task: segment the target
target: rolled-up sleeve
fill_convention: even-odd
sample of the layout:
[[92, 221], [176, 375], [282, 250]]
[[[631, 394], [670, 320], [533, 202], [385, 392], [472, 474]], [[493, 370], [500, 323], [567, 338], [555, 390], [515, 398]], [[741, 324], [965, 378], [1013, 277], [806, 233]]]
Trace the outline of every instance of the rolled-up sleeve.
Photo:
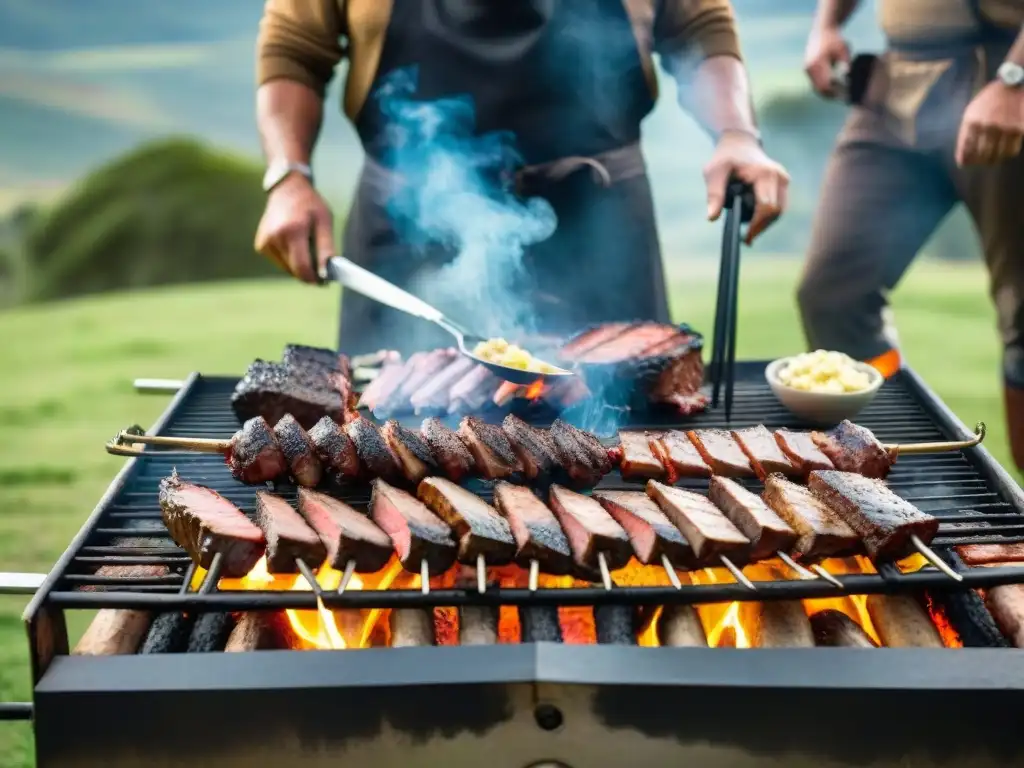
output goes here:
[[344, 26], [338, 0], [266, 0], [257, 42], [257, 84], [261, 85], [275, 79], [287, 79], [303, 83], [322, 95], [333, 76], [335, 68], [343, 57], [342, 38]]
[[742, 60], [741, 50], [735, 16], [730, 0], [660, 0], [654, 20], [654, 48], [662, 56], [681, 57], [690, 60], [701, 60], [717, 56], [730, 56]]

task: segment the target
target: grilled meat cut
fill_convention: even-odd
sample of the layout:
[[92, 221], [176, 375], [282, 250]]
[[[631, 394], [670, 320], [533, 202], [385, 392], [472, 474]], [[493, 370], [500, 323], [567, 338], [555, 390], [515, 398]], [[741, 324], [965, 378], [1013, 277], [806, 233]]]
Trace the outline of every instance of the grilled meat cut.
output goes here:
[[312, 568], [318, 568], [324, 561], [327, 551], [317, 535], [284, 499], [266, 491], [257, 491], [256, 496], [256, 524], [262, 530], [266, 543], [267, 569], [269, 573], [297, 573], [298, 569], [296, 561], [300, 560]]
[[272, 429], [262, 416], [256, 416], [247, 420], [232, 438], [230, 451], [227, 462], [233, 476], [240, 481], [247, 484], [257, 484], [286, 474], [288, 464]]
[[345, 355], [341, 355], [330, 349], [296, 344], [286, 344], [282, 352], [281, 362], [285, 365], [301, 369], [320, 368], [328, 371], [344, 373], [347, 377], [351, 373], [349, 360]]
[[478, 555], [483, 555], [487, 565], [501, 565], [510, 563], [517, 549], [507, 521], [494, 508], [479, 497], [456, 484], [442, 478], [433, 477], [422, 480], [417, 490], [417, 496], [442, 520], [453, 529], [459, 545], [458, 559], [463, 563], [475, 565]]
[[666, 340], [676, 336], [678, 330], [673, 326], [650, 322], [630, 324], [623, 328], [621, 332], [599, 344], [592, 346], [587, 350], [572, 357], [573, 362], [582, 363], [617, 362], [640, 356], [647, 350], [655, 347]]
[[733, 437], [728, 431], [717, 429], [688, 430], [687, 435], [691, 440], [705, 462], [712, 470], [713, 474], [724, 476], [741, 477], [754, 476], [754, 471], [749, 460]]
[[446, 414], [450, 403], [450, 392], [453, 386], [477, 365], [471, 358], [459, 355], [449, 361], [445, 367], [439, 371], [428, 381], [417, 389], [410, 398], [410, 406], [417, 415], [430, 413], [435, 414]]
[[666, 471], [665, 467], [652, 451], [649, 438], [645, 432], [633, 431], [623, 431], [618, 434], [622, 453], [619, 466], [624, 479], [661, 479], [665, 477]]
[[647, 493], [657, 504], [669, 519], [681, 532], [692, 548], [696, 559], [700, 563], [710, 563], [717, 555], [742, 556], [749, 550], [750, 542], [733, 523], [729, 521], [709, 499], [702, 495], [666, 485], [651, 479], [647, 485]]
[[711, 469], [704, 460], [695, 446], [685, 433], [672, 430], [653, 437], [650, 441], [650, 447], [669, 472], [669, 482], [674, 482], [676, 478], [693, 477], [708, 477], [712, 474]]
[[985, 594], [985, 605], [991, 614], [999, 629], [1015, 648], [1024, 648], [1024, 585], [1012, 584], [989, 588]]
[[549, 431], [553, 439], [560, 464], [574, 486], [581, 487], [593, 487], [612, 469], [612, 463], [607, 450], [594, 435], [583, 431], [560, 419], [555, 419]]
[[799, 475], [797, 470], [782, 451], [777, 442], [773, 433], [763, 425], [732, 431], [731, 434], [749, 460], [757, 477], [763, 481], [769, 474], [776, 473], [787, 475]]
[[895, 458], [877, 439], [871, 431], [848, 420], [843, 420], [833, 429], [823, 432], [815, 431], [811, 433], [811, 438], [815, 444], [830, 460], [837, 470], [859, 474], [866, 477], [883, 479], [888, 475]]
[[314, 487], [322, 480], [323, 469], [318, 457], [316, 448], [308, 434], [291, 414], [285, 414], [275, 425], [274, 432], [289, 467], [289, 472], [299, 486]]
[[592, 495], [628, 534], [636, 557], [643, 564], [657, 563], [663, 553], [674, 566], [690, 567], [696, 563], [693, 551], [688, 542], [653, 500], [642, 491], [598, 491]]
[[561, 359], [573, 361], [581, 359], [591, 350], [619, 336], [635, 324], [623, 322], [616, 322], [596, 325], [578, 334], [562, 346], [560, 353]]
[[879, 560], [900, 558], [915, 550], [910, 538], [916, 535], [927, 545], [938, 532], [939, 519], [918, 510], [914, 505], [892, 492], [882, 481], [857, 474], [832, 470], [819, 470], [811, 473], [808, 480], [808, 488], [859, 535], [870, 557]]
[[381, 479], [372, 481], [372, 493], [370, 503], [370, 513], [373, 520], [390, 538], [396, 554], [405, 569], [414, 573], [420, 573], [421, 562], [425, 561], [431, 574], [439, 574], [449, 569], [456, 560], [457, 548], [448, 526], [428, 509], [421, 501], [406, 492], [391, 486]]
[[374, 379], [364, 388], [357, 405], [360, 409], [364, 408], [376, 414], [382, 403], [387, 402], [404, 380], [405, 372], [412, 358], [405, 361], [398, 359], [386, 363]]
[[340, 425], [328, 416], [324, 416], [308, 433], [317, 455], [325, 471], [339, 478], [355, 478], [360, 474], [361, 466], [354, 444]]
[[731, 479], [713, 476], [709, 484], [709, 500], [752, 542], [750, 556], [753, 561], [771, 557], [775, 551], [788, 551], [797, 541], [799, 535], [758, 496], [747, 490]]
[[826, 505], [806, 488], [790, 481], [777, 473], [766, 478], [763, 498], [767, 505], [781, 517], [800, 537], [792, 549], [793, 554], [808, 560], [816, 560], [842, 554], [852, 554], [860, 548], [860, 541], [855, 532]]
[[223, 554], [221, 577], [236, 578], [246, 575], [263, 555], [265, 550], [264, 536], [258, 527], [230, 501], [211, 489], [185, 482], [174, 472], [171, 476], [162, 480], [160, 484], [159, 499], [163, 520], [173, 540], [186, 551], [198, 566], [208, 569], [217, 553]]
[[502, 428], [509, 441], [512, 449], [520, 461], [525, 477], [530, 480], [549, 477], [559, 466], [557, 453], [554, 441], [548, 431], [531, 426], [514, 415], [508, 414], [503, 421]]
[[344, 431], [353, 444], [363, 470], [369, 478], [378, 478], [390, 483], [401, 483], [404, 477], [397, 460], [390, 450], [376, 425], [361, 416], [348, 421], [344, 427]]
[[410, 357], [410, 365], [406, 368], [403, 380], [387, 400], [378, 407], [383, 413], [395, 413], [412, 411], [410, 398], [453, 360], [456, 354], [456, 350], [449, 348], [442, 348], [423, 353], [419, 357], [415, 354]]
[[961, 545], [955, 548], [965, 564], [969, 566], [984, 565], [1007, 562], [1017, 562], [1024, 561], [1024, 542], [1013, 543], [977, 544]]
[[325, 414], [340, 422], [349, 404], [350, 390], [343, 374], [328, 372], [321, 368], [302, 369], [280, 363], [257, 360], [251, 364], [233, 392], [232, 407], [240, 422], [256, 416], [262, 416], [270, 423], [276, 424], [285, 414], [292, 414], [304, 428], [310, 428]]
[[423, 421], [421, 428], [421, 434], [429, 449], [434, 462], [448, 478], [454, 482], [459, 482], [474, 471], [475, 465], [472, 455], [457, 434], [436, 417], [429, 417]]
[[832, 609], [827, 609], [818, 612], [809, 618], [814, 635], [816, 645], [824, 647], [849, 647], [876, 648], [877, 644], [870, 637], [857, 623], [843, 612]]
[[475, 417], [467, 416], [460, 421], [458, 435], [472, 455], [478, 471], [487, 479], [505, 478], [523, 469], [522, 465], [512, 448], [507, 437], [500, 427], [485, 422]]
[[483, 365], [477, 365], [453, 385], [449, 392], [449, 399], [448, 414], [480, 412], [489, 401], [501, 382], [499, 378]]
[[550, 506], [566, 535], [576, 563], [584, 573], [593, 573], [598, 566], [598, 553], [603, 553], [609, 570], [615, 570], [626, 565], [632, 555], [632, 549], [627, 533], [605, 510], [598, 501], [590, 497], [581, 495], [554, 483], [549, 490]]
[[516, 559], [522, 567], [529, 567], [531, 560], [537, 560], [548, 574], [561, 575], [570, 573], [572, 566], [572, 553], [566, 536], [553, 513], [529, 488], [499, 481], [494, 486], [494, 504], [499, 513], [507, 520], [517, 546]]
[[300, 488], [298, 492], [298, 507], [301, 514], [316, 533], [326, 550], [326, 563], [333, 568], [342, 572], [350, 561], [355, 561], [355, 571], [361, 573], [375, 572], [384, 567], [393, 554], [392, 540], [365, 515], [333, 497], [308, 489]]
[[412, 485], [416, 485], [428, 475], [437, 469], [427, 444], [419, 434], [400, 425], [397, 421], [388, 420], [381, 429], [381, 435], [392, 454], [398, 461], [399, 466], [406, 480]]
[[812, 470], [826, 470], [834, 468], [833, 464], [825, 454], [816, 446], [809, 433], [778, 428], [775, 432], [775, 439], [779, 447], [794, 467], [798, 475], [807, 476]]

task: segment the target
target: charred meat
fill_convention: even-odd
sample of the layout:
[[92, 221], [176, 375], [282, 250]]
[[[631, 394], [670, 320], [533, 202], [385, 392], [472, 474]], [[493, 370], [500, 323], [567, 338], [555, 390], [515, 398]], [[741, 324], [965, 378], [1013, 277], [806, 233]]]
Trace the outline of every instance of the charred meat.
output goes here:
[[593, 487], [612, 469], [612, 463], [607, 450], [594, 435], [583, 431], [560, 419], [556, 419], [550, 429], [550, 434], [554, 442], [560, 465], [574, 485], [578, 487]]
[[814, 443], [829, 459], [837, 470], [859, 474], [869, 478], [885, 478], [888, 474], [895, 458], [877, 439], [871, 431], [848, 420], [843, 420], [833, 429], [823, 432], [815, 431], [811, 433], [811, 438]]
[[322, 478], [323, 469], [317, 454], [316, 448], [308, 434], [291, 414], [284, 414], [274, 427], [274, 432], [289, 467], [289, 472], [299, 486], [316, 487]]
[[341, 426], [329, 417], [325, 415], [308, 433], [323, 468], [339, 477], [353, 478], [359, 476], [361, 468], [358, 455], [354, 445]]
[[304, 428], [310, 428], [325, 414], [340, 422], [348, 406], [349, 389], [346, 381], [344, 391], [339, 391], [339, 386], [344, 380], [342, 373], [332, 373], [320, 368], [303, 371], [295, 366], [256, 360], [249, 367], [232, 394], [232, 406], [239, 420], [244, 421], [256, 416], [262, 416], [270, 423], [276, 423], [286, 414], [292, 414]]
[[712, 474], [711, 469], [701, 456], [695, 445], [684, 433], [676, 431], [671, 431], [652, 437], [650, 444], [652, 449], [658, 456], [663, 465], [671, 470], [675, 477], [708, 477]]
[[851, 647], [874, 648], [878, 646], [858, 623], [844, 613], [833, 609], [825, 609], [811, 616], [810, 621], [814, 636], [816, 645], [826, 647]]
[[790, 481], [781, 475], [775, 474], [766, 479], [763, 497], [768, 506], [780, 516], [799, 536], [792, 550], [793, 554], [808, 560], [816, 560], [842, 554], [851, 554], [859, 550], [860, 542], [855, 532], [819, 499], [806, 488]]
[[682, 567], [691, 567], [696, 561], [693, 551], [688, 542], [654, 501], [642, 491], [600, 491], [592, 494], [617, 523], [627, 532], [638, 560], [643, 564], [658, 563], [663, 554], [672, 564]]
[[232, 438], [228, 464], [233, 476], [240, 481], [247, 484], [258, 484], [286, 475], [288, 464], [271, 428], [262, 416], [256, 416], [246, 421], [238, 432]]
[[381, 429], [381, 434], [392, 454], [398, 461], [399, 466], [406, 480], [413, 485], [417, 485], [429, 474], [437, 469], [427, 444], [419, 434], [400, 425], [397, 421], [388, 420]]
[[733, 437], [728, 431], [717, 429], [702, 429], [686, 432], [688, 436], [700, 454], [702, 458], [715, 475], [745, 477], [755, 475], [749, 460]]
[[449, 527], [415, 497], [376, 478], [372, 483], [370, 511], [373, 520], [390, 538], [398, 559], [406, 570], [420, 574], [421, 563], [425, 561], [431, 574], [439, 574], [449, 569], [456, 560], [457, 548]]
[[266, 491], [257, 491], [256, 496], [256, 508], [255, 521], [265, 536], [267, 568], [269, 573], [298, 573], [297, 560], [301, 560], [312, 568], [317, 568], [324, 562], [326, 551], [323, 543], [317, 535], [284, 499]]
[[731, 479], [713, 476], [709, 485], [709, 498], [718, 508], [751, 542], [752, 546], [750, 556], [752, 560], [760, 560], [772, 556], [777, 550], [788, 551], [797, 541], [799, 535], [758, 496], [747, 490]]
[[431, 417], [424, 420], [421, 429], [421, 434], [429, 449], [434, 462], [448, 478], [454, 482], [459, 482], [474, 471], [475, 465], [472, 455], [456, 433], [445, 425], [437, 417]]
[[775, 432], [775, 439], [779, 447], [794, 467], [798, 475], [806, 476], [812, 471], [834, 469], [833, 464], [825, 454], [820, 451], [811, 438], [809, 433], [778, 428]]
[[531, 426], [510, 413], [503, 421], [502, 428], [508, 439], [512, 449], [520, 461], [525, 477], [530, 480], [549, 477], [558, 466], [558, 458], [554, 441], [548, 431]]
[[507, 521], [490, 505], [479, 497], [449, 480], [434, 477], [425, 479], [419, 484], [417, 495], [437, 516], [453, 529], [459, 545], [458, 559], [465, 564], [475, 565], [479, 555], [483, 555], [487, 565], [501, 565], [510, 563], [517, 549]]
[[709, 563], [719, 555], [738, 556], [745, 555], [751, 543], [730, 520], [705, 496], [673, 487], [652, 480], [647, 483], [647, 492], [669, 519], [681, 532], [692, 548], [697, 561], [704, 564]]
[[355, 571], [361, 573], [375, 572], [383, 568], [393, 553], [392, 540], [365, 515], [337, 499], [308, 489], [300, 488], [298, 492], [298, 507], [301, 514], [316, 533], [326, 550], [327, 565], [342, 572], [350, 561], [356, 562]]
[[173, 540], [186, 551], [198, 566], [208, 569], [217, 553], [223, 554], [222, 578], [237, 578], [246, 575], [263, 555], [265, 550], [265, 539], [260, 529], [231, 502], [211, 489], [185, 482], [175, 473], [161, 481], [159, 497], [163, 520]]
[[353, 444], [363, 470], [370, 478], [380, 478], [386, 482], [397, 483], [402, 481], [403, 476], [397, 460], [390, 450], [376, 425], [362, 417], [358, 417], [345, 424], [344, 431]]
[[927, 545], [938, 532], [939, 521], [935, 517], [925, 514], [890, 490], [882, 481], [857, 474], [832, 470], [813, 471], [808, 480], [808, 488], [859, 535], [870, 557], [879, 560], [900, 558], [914, 551], [911, 537], [916, 536]]
[[655, 455], [651, 448], [649, 439], [646, 433], [637, 431], [624, 431], [619, 433], [620, 445], [622, 454], [619, 465], [622, 476], [626, 479], [661, 479], [665, 477], [666, 471], [665, 467]]
[[548, 507], [529, 488], [500, 481], [494, 487], [494, 505], [508, 523], [517, 546], [516, 559], [522, 567], [529, 567], [531, 559], [542, 565], [545, 573], [560, 575], [568, 574], [572, 568], [572, 554], [568, 541], [557, 520]]
[[1006, 562], [1017, 562], [1024, 561], [1024, 542], [1015, 543], [977, 544], [962, 545], [955, 548], [964, 562], [967, 566], [985, 565]]
[[551, 486], [549, 493], [550, 506], [567, 537], [575, 561], [583, 573], [593, 573], [598, 566], [598, 554], [603, 553], [609, 570], [614, 570], [625, 566], [632, 555], [632, 549], [627, 533], [605, 510], [599, 502], [590, 497], [581, 495], [556, 484]]
[[523, 469], [522, 465], [512, 448], [507, 437], [500, 427], [485, 422], [475, 417], [467, 416], [460, 423], [458, 433], [460, 438], [473, 456], [478, 471], [487, 479], [505, 478]]
[[749, 460], [757, 477], [763, 481], [769, 475], [773, 473], [780, 473], [786, 475], [798, 475], [799, 473], [780, 448], [773, 433], [761, 424], [753, 427], [732, 431], [731, 434]]

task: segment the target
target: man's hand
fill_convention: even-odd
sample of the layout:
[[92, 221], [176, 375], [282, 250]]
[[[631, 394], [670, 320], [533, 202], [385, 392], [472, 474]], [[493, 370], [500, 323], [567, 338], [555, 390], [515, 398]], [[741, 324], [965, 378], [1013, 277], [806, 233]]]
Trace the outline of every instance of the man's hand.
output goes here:
[[[291, 175], [270, 192], [265, 210], [257, 230], [255, 245], [257, 251], [272, 259], [304, 282], [317, 283], [325, 272], [328, 259], [334, 255], [334, 244], [331, 212], [324, 200], [305, 177], [297, 173]], [[317, 267], [314, 268], [310, 250], [310, 240], [315, 242]]]
[[704, 169], [708, 201], [708, 217], [711, 222], [717, 220], [723, 209], [727, 184], [732, 176], [751, 185], [755, 196], [755, 212], [747, 230], [745, 242], [749, 245], [780, 216], [786, 207], [790, 177], [781, 165], [769, 158], [753, 136], [743, 133], [726, 131], [721, 136], [711, 159]]
[[849, 65], [851, 58], [850, 49], [836, 26], [815, 27], [810, 36], [805, 51], [805, 70], [815, 91], [822, 97], [830, 99], [839, 96], [833, 74], [838, 63]]
[[1024, 89], [1010, 87], [1001, 82], [990, 82], [972, 99], [963, 116], [958, 138], [955, 158], [959, 166], [996, 164], [1013, 158], [1020, 154], [1024, 140]]

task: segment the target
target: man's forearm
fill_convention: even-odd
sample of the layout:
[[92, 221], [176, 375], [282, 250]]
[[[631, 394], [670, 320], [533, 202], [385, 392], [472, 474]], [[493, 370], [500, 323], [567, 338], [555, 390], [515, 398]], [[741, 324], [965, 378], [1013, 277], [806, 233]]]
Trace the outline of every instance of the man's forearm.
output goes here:
[[285, 161], [309, 164], [321, 125], [323, 113], [323, 102], [321, 96], [306, 85], [288, 79], [276, 79], [263, 84], [257, 91], [257, 122], [265, 156], [269, 163]]
[[758, 134], [747, 73], [742, 63], [732, 56], [715, 56], [704, 60], [698, 66], [693, 77], [692, 89], [679, 88], [682, 106], [692, 113], [696, 120], [716, 138], [723, 133], [731, 131], [754, 135]]
[[842, 26], [858, 7], [860, 0], [819, 0], [814, 21], [815, 25], [819, 28], [837, 28]]

